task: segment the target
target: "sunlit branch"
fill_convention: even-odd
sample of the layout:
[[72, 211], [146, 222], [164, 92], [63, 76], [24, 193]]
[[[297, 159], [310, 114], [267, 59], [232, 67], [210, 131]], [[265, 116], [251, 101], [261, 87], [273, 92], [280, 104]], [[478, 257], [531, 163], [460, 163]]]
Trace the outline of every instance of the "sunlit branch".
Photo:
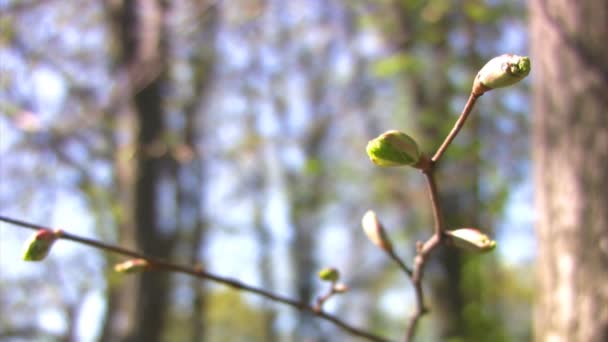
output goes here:
[[445, 151], [460, 131], [473, 108], [477, 100], [481, 95], [472, 92], [470, 95], [464, 108], [451, 131], [446, 137], [444, 141], [432, 158], [432, 162], [437, 163]]
[[[302, 311], [306, 311], [311, 313], [334, 324], [353, 335], [365, 338], [371, 341], [384, 342], [389, 340], [353, 326], [345, 322], [336, 316], [328, 313], [319, 308], [300, 301], [282, 296], [241, 282], [237, 280], [217, 275], [207, 272], [196, 266], [189, 266], [177, 264], [147, 255], [118, 246], [83, 237], [61, 230], [60, 239], [70, 240], [85, 245], [105, 251], [133, 258], [146, 260], [149, 264], [151, 269], [157, 271], [166, 271], [187, 274], [194, 277], [213, 281], [242, 291], [256, 294], [276, 302], [282, 303]], [[0, 216], [0, 220], [17, 226], [34, 230], [42, 230], [57, 231], [56, 229], [27, 222], [11, 218], [4, 216]]]

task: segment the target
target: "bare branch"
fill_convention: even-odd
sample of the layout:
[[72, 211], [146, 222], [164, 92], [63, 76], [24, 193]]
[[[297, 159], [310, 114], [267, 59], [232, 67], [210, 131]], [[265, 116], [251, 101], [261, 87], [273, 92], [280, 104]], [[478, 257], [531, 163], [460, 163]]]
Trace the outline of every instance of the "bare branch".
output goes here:
[[[165, 271], [186, 274], [198, 278], [212, 281], [246, 292], [253, 293], [279, 303], [285, 304], [299, 310], [309, 312], [334, 324], [353, 335], [365, 338], [371, 341], [386, 342], [389, 340], [353, 326], [347, 323], [336, 316], [328, 313], [316, 307], [303, 302], [276, 294], [241, 282], [235, 279], [216, 275], [208, 272], [196, 266], [189, 266], [177, 264], [150, 256], [118, 246], [83, 237], [61, 230], [59, 238], [72, 241], [108, 252], [145, 260], [149, 263], [151, 269], [158, 271]], [[0, 215], [0, 220], [17, 226], [34, 230], [46, 230], [55, 231], [54, 228], [42, 226]]]
[[438, 162], [441, 157], [450, 144], [460, 131], [473, 108], [477, 100], [481, 95], [472, 92], [469, 97], [466, 104], [461, 113], [453, 128], [437, 151], [431, 160], [435, 163]]

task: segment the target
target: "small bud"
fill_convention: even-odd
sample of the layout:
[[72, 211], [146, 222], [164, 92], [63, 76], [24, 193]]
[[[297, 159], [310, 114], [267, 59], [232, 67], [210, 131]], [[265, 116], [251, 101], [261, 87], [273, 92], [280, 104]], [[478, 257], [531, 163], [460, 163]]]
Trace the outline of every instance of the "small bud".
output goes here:
[[143, 259], [132, 259], [115, 265], [114, 268], [115, 271], [121, 273], [135, 273], [142, 272], [148, 270], [150, 265], [148, 261]]
[[344, 293], [348, 291], [349, 291], [349, 287], [346, 284], [342, 283], [338, 283], [333, 286], [333, 291], [336, 293]]
[[365, 214], [362, 220], [362, 226], [365, 233], [371, 242], [382, 249], [388, 252], [392, 252], [392, 244], [387, 236], [383, 227], [379, 221], [374, 211], [368, 210]]
[[328, 268], [324, 268], [318, 272], [318, 275], [320, 279], [325, 281], [334, 282], [338, 281], [340, 277], [339, 272], [336, 268], [330, 267], [326, 267]]
[[483, 66], [476, 76], [473, 87], [473, 93], [480, 95], [487, 91], [496, 88], [506, 87], [518, 82], [527, 76], [531, 69], [530, 58], [511, 54], [504, 54], [492, 59]]
[[493, 250], [496, 246], [496, 241], [490, 239], [489, 237], [478, 230], [473, 228], [462, 228], [454, 230], [444, 232], [449, 236], [451, 241], [454, 246], [473, 252], [481, 253], [486, 252]]
[[420, 156], [419, 150], [415, 141], [410, 137], [404, 133], [395, 130], [391, 130], [384, 133], [378, 137], [368, 142], [366, 149], [368, 155], [372, 162], [379, 166], [384, 167], [410, 165], [418, 163]]
[[25, 249], [21, 258], [25, 261], [40, 261], [44, 259], [48, 254], [53, 244], [61, 234], [60, 230], [53, 231], [46, 229], [40, 229], [26, 242]]

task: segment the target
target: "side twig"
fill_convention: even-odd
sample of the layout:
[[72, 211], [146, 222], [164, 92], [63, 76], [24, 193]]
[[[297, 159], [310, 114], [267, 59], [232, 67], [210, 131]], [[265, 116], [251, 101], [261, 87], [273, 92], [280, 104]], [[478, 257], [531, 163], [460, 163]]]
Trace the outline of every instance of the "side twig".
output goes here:
[[[70, 240], [85, 245], [105, 251], [133, 258], [142, 259], [147, 261], [152, 269], [159, 271], [166, 271], [186, 274], [198, 278], [213, 281], [242, 291], [256, 294], [263, 297], [292, 307], [298, 310], [309, 312], [332, 323], [355, 336], [363, 337], [371, 341], [382, 342], [387, 342], [390, 340], [353, 326], [345, 322], [338, 317], [306, 303], [289, 298], [246, 284], [234, 279], [220, 276], [204, 271], [199, 267], [182, 265], [173, 263], [118, 246], [83, 237], [61, 230], [60, 239]], [[34, 230], [44, 230], [55, 231], [55, 229], [23, 221], [0, 215], [0, 220], [17, 226]]]

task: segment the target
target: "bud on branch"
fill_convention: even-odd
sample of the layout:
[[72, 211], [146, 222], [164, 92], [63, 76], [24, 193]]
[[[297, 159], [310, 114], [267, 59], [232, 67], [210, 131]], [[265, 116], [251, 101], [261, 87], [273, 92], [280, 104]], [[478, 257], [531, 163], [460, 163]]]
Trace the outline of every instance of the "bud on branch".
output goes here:
[[504, 54], [492, 59], [484, 65], [475, 78], [473, 89], [473, 94], [480, 95], [489, 90], [496, 88], [506, 87], [518, 82], [527, 76], [531, 69], [530, 58], [511, 54]]
[[445, 232], [454, 246], [473, 252], [482, 253], [492, 251], [496, 246], [496, 241], [490, 239], [489, 237], [478, 230], [473, 228], [462, 228]]
[[384, 167], [396, 166], [413, 165], [417, 164], [420, 159], [420, 155], [418, 147], [415, 141], [406, 134], [395, 130], [391, 130], [384, 133], [378, 137], [368, 142], [366, 149], [368, 155], [372, 162], [379, 166]]
[[324, 268], [318, 272], [318, 275], [321, 280], [330, 282], [334, 283], [338, 281], [340, 277], [339, 271], [335, 268], [331, 267], [328, 267]]
[[40, 261], [44, 259], [48, 254], [51, 248], [55, 241], [59, 238], [61, 234], [61, 230], [56, 230], [54, 231], [46, 229], [40, 229], [26, 242], [25, 249], [21, 258], [25, 261]]
[[374, 211], [370, 210], [365, 213], [365, 214], [362, 220], [362, 226], [365, 233], [370, 241], [375, 245], [387, 252], [392, 253], [392, 245], [383, 227], [379, 221]]
[[145, 271], [149, 269], [150, 265], [148, 261], [144, 259], [132, 259], [115, 265], [114, 270], [119, 273], [137, 273]]

